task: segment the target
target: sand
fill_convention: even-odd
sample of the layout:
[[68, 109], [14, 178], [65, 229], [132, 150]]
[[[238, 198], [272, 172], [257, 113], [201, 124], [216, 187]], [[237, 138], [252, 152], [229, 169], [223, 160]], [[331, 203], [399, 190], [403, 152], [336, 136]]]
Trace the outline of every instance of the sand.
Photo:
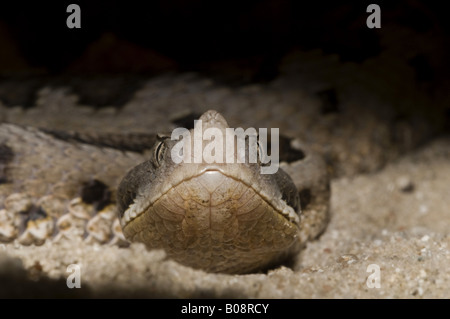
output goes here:
[[[332, 218], [328, 227], [319, 239], [308, 244], [292, 267], [282, 266], [265, 273], [242, 275], [209, 274], [180, 265], [166, 257], [163, 251], [148, 251], [141, 244], [133, 244], [128, 248], [92, 245], [79, 241], [61, 241], [37, 247], [16, 246], [12, 244], [0, 245], [0, 297], [170, 297], [183, 298], [200, 297], [223, 298], [450, 298], [450, 192], [450, 138], [441, 137], [389, 164], [377, 172], [332, 180]], [[67, 284], [67, 267], [71, 264], [81, 265], [80, 288], [68, 289]], [[378, 269], [380, 276], [376, 279]]]

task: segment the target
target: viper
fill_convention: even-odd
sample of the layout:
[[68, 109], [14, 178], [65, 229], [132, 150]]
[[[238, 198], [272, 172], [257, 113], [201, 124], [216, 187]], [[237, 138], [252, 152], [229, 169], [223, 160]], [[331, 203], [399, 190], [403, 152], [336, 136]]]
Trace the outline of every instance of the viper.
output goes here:
[[[125, 245], [129, 242], [142, 242], [150, 249], [164, 249], [169, 257], [182, 264], [211, 272], [232, 273], [247, 273], [269, 268], [295, 257], [309, 239], [317, 237], [324, 229], [329, 219], [329, 180], [325, 163], [320, 156], [298, 140], [288, 141], [288, 147], [280, 147], [280, 167], [275, 174], [262, 174], [261, 169], [265, 164], [260, 161], [254, 163], [247, 161], [231, 163], [175, 163], [172, 158], [172, 151], [177, 142], [160, 133], [151, 149], [142, 151], [136, 146], [150, 143], [146, 136], [87, 134], [43, 129], [4, 123], [0, 127], [0, 241], [28, 245], [81, 236], [91, 242]], [[224, 133], [229, 124], [217, 111], [207, 111], [200, 118], [204, 129], [213, 128]]]
[[[313, 238], [322, 230], [328, 219], [328, 183], [324, 173], [314, 176], [323, 176], [311, 195], [322, 199], [322, 205], [317, 206], [300, 199], [300, 194], [309, 191], [302, 182], [295, 184], [290, 176], [282, 168], [273, 174], [261, 174], [262, 160], [252, 164], [248, 155], [244, 161], [218, 162], [205, 160], [195, 163], [193, 151], [187, 161], [175, 161], [173, 149], [177, 143], [167, 135], [161, 135], [152, 150], [150, 159], [132, 169], [122, 181], [118, 189], [119, 216], [124, 234], [127, 239], [144, 243], [149, 248], [163, 248], [171, 258], [183, 264], [213, 272], [242, 273], [266, 268], [289, 258], [298, 253], [307, 238]], [[211, 129], [219, 130], [224, 137], [228, 124], [222, 115], [212, 110], [204, 113], [198, 121], [204, 130]], [[304, 180], [320, 169], [321, 161], [316, 155], [315, 159], [304, 158], [288, 169]], [[190, 141], [198, 142], [194, 132], [197, 127], [190, 131]], [[247, 142], [245, 150], [248, 154], [250, 146]], [[208, 144], [203, 143], [202, 154]]]

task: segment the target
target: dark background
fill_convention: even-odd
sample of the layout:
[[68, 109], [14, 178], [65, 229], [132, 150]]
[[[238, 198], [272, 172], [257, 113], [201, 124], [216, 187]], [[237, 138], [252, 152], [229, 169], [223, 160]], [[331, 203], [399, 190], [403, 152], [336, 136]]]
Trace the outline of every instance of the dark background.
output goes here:
[[[311, 1], [284, 0], [242, 1], [224, 0], [208, 1], [204, 0], [134, 1], [113, 0], [103, 1], [5, 1], [0, 4], [0, 76], [0, 80], [15, 77], [69, 74], [88, 76], [92, 74], [137, 74], [147, 76], [169, 71], [194, 71], [226, 81], [230, 85], [252, 82], [267, 82], [277, 77], [279, 60], [294, 48], [302, 50], [320, 49], [326, 54], [337, 54], [342, 62], [350, 61], [360, 63], [371, 57], [378, 55], [384, 48], [380, 42], [380, 35], [387, 25], [403, 25], [418, 33], [431, 32], [438, 35], [440, 46], [448, 48], [450, 25], [445, 2], [408, 0], [394, 1]], [[449, 63], [445, 57], [432, 65], [427, 56], [408, 57], [404, 56], [415, 70], [417, 80], [432, 88], [448, 80]], [[371, 2], [381, 6], [382, 29], [368, 29], [366, 25], [366, 8]], [[71, 2], [81, 6], [81, 29], [67, 29], [66, 24], [66, 8]], [[448, 106], [443, 112], [441, 106], [438, 112], [448, 119], [450, 115]], [[430, 105], [430, 112], [436, 112]], [[442, 57], [450, 56], [445, 52]]]
[[[50, 72], [64, 72], [105, 34], [114, 35], [117, 42], [121, 42], [122, 52], [108, 52], [113, 55], [124, 52], [126, 46], [137, 58], [148, 50], [153, 50], [183, 69], [189, 69], [200, 63], [227, 60], [251, 64], [256, 60], [275, 63], [278, 58], [294, 47], [306, 50], [320, 47], [327, 53], [337, 53], [343, 61], [361, 61], [380, 52], [378, 35], [382, 30], [368, 29], [365, 24], [367, 16], [366, 9], [369, 3], [377, 3], [381, 7], [382, 25], [399, 24], [408, 26], [419, 32], [434, 30], [448, 37], [450, 30], [450, 24], [443, 1], [302, 1], [286, 0], [240, 1], [227, 0], [205, 1], [196, 0], [186, 1], [129, 1], [117, 0], [73, 1], [45, 1], [11, 2], [0, 5], [0, 27], [4, 36], [1, 41], [10, 41], [29, 67], [43, 67]], [[123, 60], [109, 65], [90, 65], [90, 71], [150, 71], [150, 67], [137, 68], [142, 61], [133, 60], [133, 54], [129, 52], [129, 56], [123, 56]], [[66, 8], [71, 2], [81, 6], [82, 29], [67, 29], [66, 24]], [[72, 71], [85, 72], [89, 71], [80, 66]], [[6, 61], [2, 61], [2, 69], [7, 68]], [[0, 46], [4, 49], [6, 44], [0, 42]]]

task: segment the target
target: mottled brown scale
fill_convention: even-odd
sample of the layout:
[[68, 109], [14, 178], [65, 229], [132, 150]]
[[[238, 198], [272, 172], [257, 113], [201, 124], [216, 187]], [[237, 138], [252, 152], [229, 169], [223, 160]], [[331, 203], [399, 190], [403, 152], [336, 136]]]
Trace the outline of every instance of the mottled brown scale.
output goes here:
[[[111, 231], [105, 229], [105, 225], [111, 228], [111, 221], [101, 220], [96, 223], [91, 223], [88, 229], [88, 220], [102, 210], [110, 201], [115, 199], [115, 191], [125, 172], [143, 160], [142, 155], [109, 148], [102, 149], [94, 145], [61, 139], [35, 128], [18, 126], [13, 124], [0, 124], [0, 199], [0, 241], [9, 242], [17, 239], [20, 244], [28, 245], [33, 244], [39, 245], [55, 236], [70, 233], [72, 228], [81, 226], [86, 229], [72, 231], [89, 237], [90, 232], [95, 238], [106, 238]], [[78, 197], [85, 201], [78, 216], [71, 203]], [[48, 227], [47, 231], [43, 230], [43, 226]]]
[[[173, 142], [166, 138], [156, 143], [152, 150], [142, 153], [144, 149], [133, 135], [132, 148], [122, 147], [128, 138], [116, 134], [113, 139], [104, 140], [108, 135], [66, 133], [62, 134], [19, 125], [0, 123], [0, 242], [28, 245], [41, 245], [47, 240], [59, 240], [81, 235], [87, 242], [127, 245], [121, 227], [127, 239], [144, 242], [149, 248], [164, 248], [171, 258], [183, 264], [213, 272], [244, 273], [259, 270], [279, 263], [287, 257], [295, 255], [308, 238], [313, 238], [322, 231], [328, 220], [329, 184], [324, 162], [304, 145], [300, 145], [302, 157], [279, 170], [274, 176], [262, 176], [259, 172], [259, 164], [200, 166], [195, 167], [173, 166], [167, 158]], [[226, 121], [217, 112], [208, 112], [202, 117], [209, 126], [224, 128]], [[136, 218], [126, 222], [125, 217], [132, 206], [137, 214]], [[300, 222], [289, 217], [287, 211], [300, 213]], [[308, 194], [308, 206], [299, 201], [299, 194]], [[118, 208], [118, 219], [110, 216], [115, 204]], [[152, 139], [147, 135], [143, 135], [145, 146]], [[159, 147], [163, 151], [155, 158], [155, 150]], [[119, 149], [113, 147], [117, 141]]]
[[[299, 193], [308, 188], [311, 181], [301, 182], [296, 186], [289, 175], [280, 168], [276, 174], [260, 174], [261, 163], [241, 163], [181, 163], [177, 164], [172, 161], [170, 151], [176, 142], [166, 139], [154, 145], [153, 157], [130, 171], [119, 186], [118, 197], [120, 210], [119, 214], [125, 237], [132, 241], [144, 242], [148, 248], [164, 248], [169, 257], [183, 264], [212, 272], [243, 273], [264, 269], [296, 255], [307, 239], [314, 237], [323, 229], [328, 219], [328, 202], [317, 210], [318, 206], [308, 205], [314, 209], [313, 215], [304, 220], [315, 223], [313, 226], [305, 225], [300, 217], [309, 216], [309, 210], [300, 211]], [[224, 118], [216, 111], [208, 111], [199, 118], [203, 121], [203, 130], [210, 128], [218, 128], [224, 133], [228, 125]], [[316, 163], [308, 162], [324, 170], [323, 162], [316, 157]], [[322, 183], [328, 183], [326, 172], [319, 175], [323, 177]], [[301, 162], [308, 158], [302, 150]], [[309, 168], [298, 166], [300, 173]], [[196, 139], [191, 129], [191, 139]], [[328, 191], [325, 187], [319, 191]], [[328, 192], [321, 200], [327, 198]]]

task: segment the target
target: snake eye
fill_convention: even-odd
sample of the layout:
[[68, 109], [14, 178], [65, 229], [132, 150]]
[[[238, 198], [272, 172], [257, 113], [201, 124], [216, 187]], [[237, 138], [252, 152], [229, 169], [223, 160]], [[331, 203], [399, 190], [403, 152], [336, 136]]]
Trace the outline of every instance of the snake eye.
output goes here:
[[161, 166], [162, 163], [164, 158], [164, 155], [166, 147], [164, 141], [160, 141], [156, 147], [154, 153], [154, 157], [157, 167]]

